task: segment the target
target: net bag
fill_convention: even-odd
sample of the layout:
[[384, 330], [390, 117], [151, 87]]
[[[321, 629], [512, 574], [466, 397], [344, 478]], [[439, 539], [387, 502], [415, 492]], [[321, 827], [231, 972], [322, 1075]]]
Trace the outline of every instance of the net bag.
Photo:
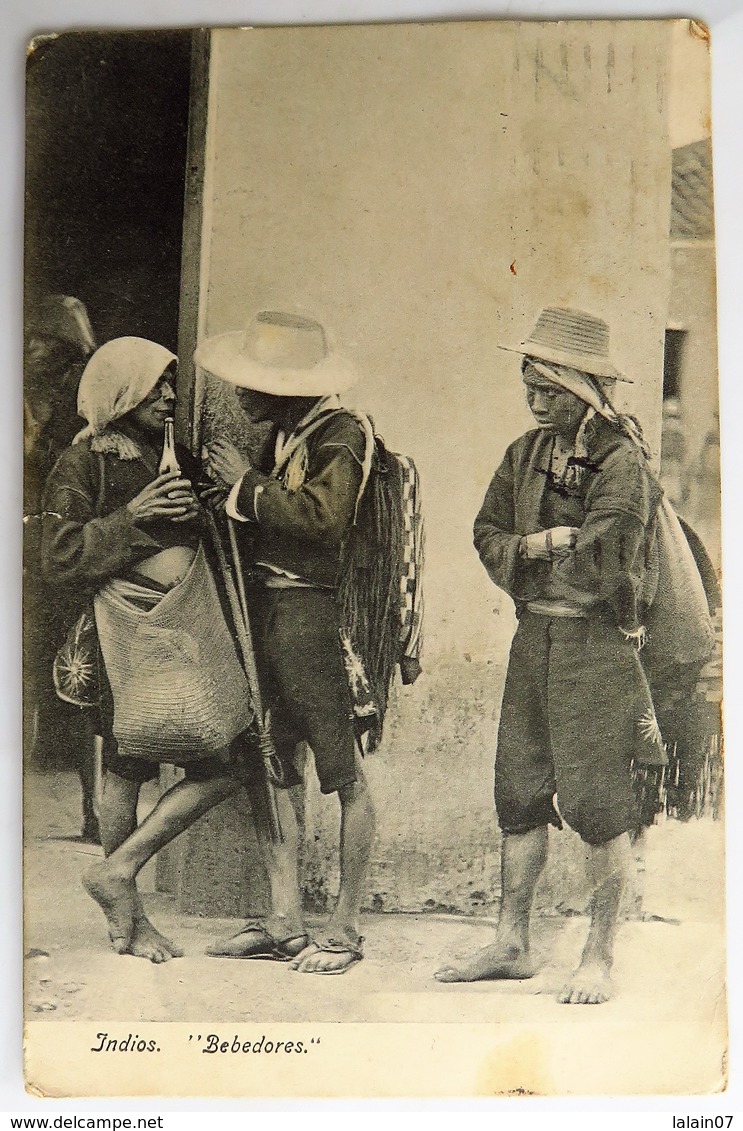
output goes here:
[[216, 755], [250, 724], [253, 714], [248, 685], [222, 612], [215, 584], [203, 551], [200, 547], [185, 579], [165, 594], [117, 578], [95, 596], [95, 615], [101, 649], [115, 704], [113, 730], [122, 754], [158, 761], [186, 762]]

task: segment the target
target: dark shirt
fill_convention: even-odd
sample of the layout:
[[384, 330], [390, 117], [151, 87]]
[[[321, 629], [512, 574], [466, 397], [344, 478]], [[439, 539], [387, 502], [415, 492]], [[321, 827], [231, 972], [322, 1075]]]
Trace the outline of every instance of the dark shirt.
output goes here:
[[[590, 423], [587, 435], [588, 463], [578, 487], [567, 490], [554, 483], [549, 474], [553, 440], [549, 433], [540, 429], [530, 431], [511, 444], [490, 485], [474, 526], [474, 544], [492, 580], [520, 605], [530, 601], [561, 601], [608, 615], [624, 630], [635, 631], [657, 583], [657, 550], [655, 544], [655, 514], [663, 493], [633, 443], [598, 416]], [[523, 559], [519, 551], [520, 537], [559, 525], [578, 528], [576, 552], [553, 562]]]

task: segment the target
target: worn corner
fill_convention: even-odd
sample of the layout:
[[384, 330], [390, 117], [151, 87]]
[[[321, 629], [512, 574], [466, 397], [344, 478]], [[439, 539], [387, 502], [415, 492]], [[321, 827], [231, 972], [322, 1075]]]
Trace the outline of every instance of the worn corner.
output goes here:
[[33, 36], [28, 42], [26, 48], [26, 59], [28, 61], [37, 56], [39, 52], [47, 48], [53, 42], [59, 38], [59, 33], [43, 33]]
[[688, 27], [689, 33], [692, 37], [706, 43], [709, 47], [711, 39], [711, 32], [708, 24], [701, 20], [691, 18], [688, 22]]

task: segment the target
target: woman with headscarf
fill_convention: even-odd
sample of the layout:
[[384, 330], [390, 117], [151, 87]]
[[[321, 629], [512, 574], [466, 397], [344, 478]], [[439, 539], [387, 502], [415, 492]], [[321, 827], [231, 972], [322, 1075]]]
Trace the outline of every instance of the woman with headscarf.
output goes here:
[[475, 546], [491, 580], [513, 598], [519, 622], [511, 650], [500, 719], [495, 767], [495, 805], [503, 837], [501, 909], [496, 941], [464, 963], [445, 967], [435, 975], [443, 981], [530, 977], [535, 972], [529, 946], [529, 919], [535, 888], [547, 858], [547, 826], [568, 823], [583, 839], [592, 896], [590, 930], [580, 964], [558, 999], [565, 1003], [597, 1004], [609, 998], [614, 941], [622, 892], [633, 868], [630, 834], [641, 822], [632, 785], [631, 763], [660, 766], [666, 758], [639, 652], [646, 637], [645, 615], [657, 584], [656, 514], [662, 493], [647, 466], [647, 448], [637, 421], [614, 410], [607, 393], [621, 377], [609, 357], [609, 330], [605, 322], [582, 311], [548, 308], [543, 311], [530, 338], [519, 347], [527, 402], [537, 425], [511, 444], [489, 487], [474, 528]]
[[[125, 582], [131, 594], [141, 593], [150, 606], [158, 594], [167, 594], [188, 575], [200, 544], [199, 506], [188, 478], [179, 472], [158, 474], [165, 420], [173, 413], [177, 358], [161, 345], [137, 337], [123, 337], [108, 342], [97, 350], [85, 368], [78, 391], [78, 410], [88, 423], [58, 460], [47, 482], [42, 556], [45, 575], [59, 594], [74, 595], [79, 606], [113, 583]], [[150, 815], [137, 827], [136, 810], [141, 784], [158, 776], [158, 763], [119, 749], [113, 735], [113, 703], [106, 679], [102, 679], [100, 721], [104, 744], [105, 779], [100, 814], [101, 837], [106, 859], [88, 870], [82, 882], [105, 913], [114, 950], [163, 962], [183, 952], [153, 928], [146, 915], [136, 887], [136, 874], [151, 856], [236, 788], [225, 758], [183, 759], [186, 777], [161, 797]], [[179, 464], [188, 468], [188, 453], [179, 452]], [[170, 753], [161, 760], [179, 763], [178, 754]], [[176, 713], [178, 687], [173, 690]]]

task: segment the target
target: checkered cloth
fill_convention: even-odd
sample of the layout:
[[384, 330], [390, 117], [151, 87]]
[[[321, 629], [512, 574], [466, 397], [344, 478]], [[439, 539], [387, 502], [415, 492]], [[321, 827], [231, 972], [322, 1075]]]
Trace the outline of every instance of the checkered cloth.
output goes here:
[[343, 617], [342, 648], [351, 690], [358, 735], [367, 734], [367, 752], [375, 749], [380, 742], [394, 673], [398, 666], [403, 684], [412, 684], [421, 672], [423, 600], [421, 581], [423, 561], [424, 537], [419, 476], [412, 458], [389, 451], [367, 415], [346, 409], [355, 418], [365, 437], [364, 469], [354, 526], [343, 547], [339, 580], [339, 596]]
[[400, 578], [400, 665], [404, 682], [412, 682], [420, 672], [420, 660], [423, 638], [422, 633], [424, 606], [422, 583], [425, 541], [425, 532], [421, 504], [420, 480], [415, 464], [409, 456], [393, 454], [401, 469], [403, 518], [404, 524], [403, 566]]

